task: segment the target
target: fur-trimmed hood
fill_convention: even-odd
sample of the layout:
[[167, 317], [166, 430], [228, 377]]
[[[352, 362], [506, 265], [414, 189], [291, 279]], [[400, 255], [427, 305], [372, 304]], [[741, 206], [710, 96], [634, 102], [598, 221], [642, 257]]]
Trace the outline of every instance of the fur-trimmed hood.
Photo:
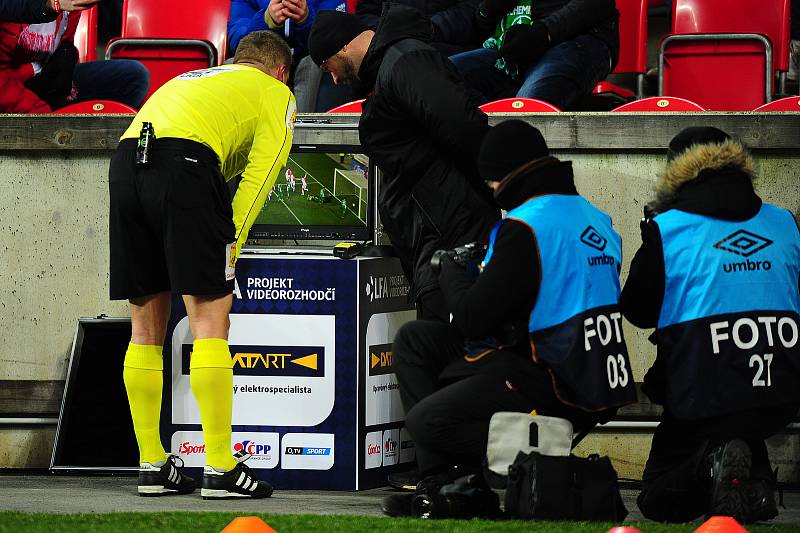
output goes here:
[[659, 177], [656, 188], [656, 196], [650, 205], [657, 213], [671, 208], [679, 196], [682, 188], [688, 183], [701, 177], [707, 177], [710, 171], [725, 171], [723, 172], [711, 172], [721, 179], [727, 176], [740, 182], [742, 175], [746, 175], [751, 182], [755, 177], [753, 159], [742, 144], [732, 139], [728, 139], [720, 143], [698, 144], [690, 147], [668, 163], [665, 169]]

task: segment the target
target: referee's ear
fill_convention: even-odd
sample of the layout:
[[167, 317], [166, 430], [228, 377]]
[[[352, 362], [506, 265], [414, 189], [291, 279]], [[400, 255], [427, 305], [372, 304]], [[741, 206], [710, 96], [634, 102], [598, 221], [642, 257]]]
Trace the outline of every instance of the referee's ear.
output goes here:
[[288, 84], [289, 74], [289, 70], [286, 64], [280, 64], [270, 75], [279, 81], [284, 84]]

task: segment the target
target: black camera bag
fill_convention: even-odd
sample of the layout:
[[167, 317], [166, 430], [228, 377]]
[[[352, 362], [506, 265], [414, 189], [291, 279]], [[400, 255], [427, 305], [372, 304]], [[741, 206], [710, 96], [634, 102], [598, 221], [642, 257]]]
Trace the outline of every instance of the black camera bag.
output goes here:
[[545, 456], [535, 452], [528, 454], [520, 452], [509, 469], [508, 483], [505, 498], [505, 512], [509, 518], [526, 519], [604, 521], [621, 522], [628, 514], [621, 497], [617, 481], [617, 474], [608, 458], [592, 454], [587, 459], [574, 456]]

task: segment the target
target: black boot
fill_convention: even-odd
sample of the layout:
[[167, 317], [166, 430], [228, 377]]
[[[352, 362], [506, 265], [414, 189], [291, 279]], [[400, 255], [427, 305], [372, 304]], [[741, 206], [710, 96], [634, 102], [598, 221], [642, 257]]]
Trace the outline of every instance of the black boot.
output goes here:
[[741, 523], [746, 522], [750, 515], [748, 492], [752, 458], [749, 446], [742, 440], [737, 439], [722, 443], [710, 449], [706, 454], [704, 462], [705, 472], [710, 482], [710, 500], [707, 515], [712, 516], [731, 516]]

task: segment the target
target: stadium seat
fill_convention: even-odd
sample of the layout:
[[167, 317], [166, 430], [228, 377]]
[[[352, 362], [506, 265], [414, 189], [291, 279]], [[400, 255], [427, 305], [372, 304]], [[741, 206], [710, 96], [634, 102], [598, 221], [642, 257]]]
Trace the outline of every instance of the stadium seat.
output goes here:
[[766, 112], [776, 111], [793, 112], [800, 112], [800, 96], [791, 96], [767, 103], [753, 110], [755, 111]]
[[486, 103], [480, 106], [480, 109], [486, 113], [493, 113], [540, 112], [560, 112], [561, 110], [555, 106], [547, 102], [541, 100], [530, 98], [507, 98]]
[[361, 113], [362, 109], [362, 104], [365, 99], [361, 99], [342, 104], [327, 111], [329, 113]]
[[636, 92], [616, 85], [607, 81], [599, 82], [592, 92], [596, 94], [613, 93], [625, 98], [630, 98], [634, 96], [641, 98], [645, 97], [644, 78], [647, 68], [647, 14], [648, 4], [647, 0], [616, 0], [616, 6], [620, 13], [619, 24], [620, 43], [619, 60], [612, 74], [621, 74], [636, 73]]
[[346, 0], [346, 11], [353, 14], [356, 12], [356, 8], [358, 4], [358, 0]]
[[168, 2], [161, 0], [125, 0], [123, 7], [121, 37], [110, 41], [106, 49], [105, 59], [120, 58], [138, 59], [150, 70], [150, 95], [167, 81], [180, 74], [193, 70], [222, 64], [227, 44], [227, 26], [230, 4], [229, 0], [175, 0]]
[[133, 108], [125, 104], [119, 102], [104, 100], [95, 100], [76, 103], [61, 108], [53, 112], [55, 114], [130, 114], [135, 115], [137, 111]]
[[694, 102], [682, 98], [665, 96], [651, 97], [633, 101], [613, 109], [612, 112], [688, 112], [707, 111], [703, 107]]
[[87, 10], [80, 12], [80, 20], [75, 32], [73, 42], [78, 51], [79, 61], [81, 63], [97, 60], [97, 43], [98, 21], [98, 6], [97, 5]]
[[688, 98], [714, 110], [749, 110], [771, 100], [773, 93], [773, 81], [775, 73], [779, 74], [783, 87], [789, 59], [789, 22], [790, 0], [741, 0], [734, 5], [727, 0], [674, 0], [672, 16], [672, 33], [662, 39], [659, 52], [659, 94]]

